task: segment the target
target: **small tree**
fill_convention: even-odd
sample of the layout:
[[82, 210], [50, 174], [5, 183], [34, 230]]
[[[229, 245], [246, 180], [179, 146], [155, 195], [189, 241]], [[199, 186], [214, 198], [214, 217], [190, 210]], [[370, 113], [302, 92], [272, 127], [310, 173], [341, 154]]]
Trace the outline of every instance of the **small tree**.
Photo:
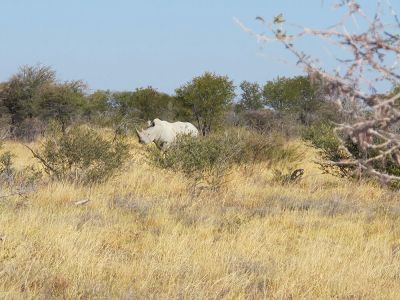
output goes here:
[[145, 88], [138, 88], [133, 92], [121, 92], [113, 94], [113, 99], [118, 110], [121, 115], [126, 117], [137, 118], [141, 120], [151, 120], [155, 118], [159, 118], [169, 120], [174, 120], [177, 115], [184, 115], [182, 105], [179, 104], [175, 98], [165, 93], [158, 92], [155, 88], [151, 87]]
[[151, 87], [145, 88], [139, 88], [135, 90], [134, 95], [134, 105], [139, 111], [139, 117], [146, 120], [153, 119], [157, 116], [160, 109], [160, 94], [155, 89]]
[[35, 151], [28, 146], [26, 146], [32, 153], [34, 157], [42, 163], [44, 171], [49, 174], [52, 178], [59, 180], [66, 180], [77, 183], [92, 183], [103, 182], [120, 170], [123, 164], [129, 156], [129, 146], [123, 138], [114, 139], [105, 136], [86, 126], [73, 126], [66, 132], [62, 132], [55, 122], [49, 134], [43, 142], [39, 150]]
[[259, 84], [255, 82], [253, 83], [247, 81], [243, 81], [240, 85], [240, 87], [242, 91], [240, 100], [237, 106], [236, 105], [236, 110], [240, 111], [243, 110], [258, 110], [262, 108], [263, 108], [263, 95], [262, 90]]
[[63, 133], [69, 124], [73, 116], [77, 114], [84, 104], [84, 91], [85, 85], [79, 81], [74, 82], [69, 82], [62, 84], [48, 84], [41, 87], [35, 96], [33, 103], [36, 112], [43, 120], [55, 119], [61, 123]]
[[279, 77], [272, 81], [268, 81], [264, 87], [263, 94], [265, 100], [265, 104], [280, 112], [284, 112], [297, 113], [302, 122], [308, 124], [311, 116], [314, 113], [321, 107], [322, 103], [321, 99], [318, 93], [318, 89], [317, 85], [312, 83], [309, 77], [303, 76], [298, 76], [291, 78]]
[[213, 73], [207, 72], [202, 75], [192, 80], [176, 90], [177, 97], [183, 101], [185, 105], [191, 109], [198, 126], [203, 135], [208, 134], [211, 130], [211, 128], [217, 124], [223, 114], [232, 102], [235, 95], [233, 82], [226, 76], [219, 76]]
[[11, 116], [11, 123], [13, 127], [19, 126], [25, 118], [33, 118], [32, 101], [38, 90], [45, 85], [50, 84], [55, 82], [55, 72], [48, 66], [37, 65], [35, 66], [24, 66], [20, 68], [19, 72], [12, 76], [3, 86], [0, 92], [0, 97], [2, 102], [7, 109]]
[[152, 87], [148, 87], [146, 88], [141, 88], [137, 89], [134, 93], [134, 105], [139, 111], [139, 118], [146, 120], [151, 120], [155, 118], [166, 118], [171, 117], [168, 111], [171, 110], [170, 103], [172, 100], [170, 96], [166, 94], [158, 92], [157, 90]]
[[90, 120], [94, 115], [99, 114], [103, 114], [109, 110], [111, 109], [111, 104], [112, 106], [111, 100], [112, 94], [108, 91], [98, 90], [86, 97], [85, 101], [84, 110], [84, 114], [89, 117]]
[[137, 114], [138, 109], [135, 107], [134, 102], [134, 92], [126, 91], [122, 91], [124, 92], [116, 92], [112, 93], [112, 102], [118, 111], [119, 115], [132, 117], [136, 114]]

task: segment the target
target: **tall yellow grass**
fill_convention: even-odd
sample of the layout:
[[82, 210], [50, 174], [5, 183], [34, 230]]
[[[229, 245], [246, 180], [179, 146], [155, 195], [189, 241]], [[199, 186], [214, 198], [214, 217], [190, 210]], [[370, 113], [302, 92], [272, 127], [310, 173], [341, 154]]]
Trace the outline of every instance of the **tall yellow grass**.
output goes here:
[[[143, 161], [142, 156], [137, 154], [122, 173], [105, 184], [86, 187], [57, 182], [39, 185], [36, 190], [24, 198], [17, 195], [0, 199], [0, 299], [34, 299], [38, 298], [81, 299], [176, 299], [253, 299], [272, 298], [276, 299], [327, 298], [350, 299], [368, 298], [381, 299], [398, 299], [400, 291], [400, 198], [398, 194], [366, 182], [347, 182], [321, 173], [312, 160], [315, 156], [314, 150], [303, 146], [304, 160], [298, 164], [305, 169], [305, 178], [299, 184], [283, 186], [272, 182], [272, 170], [264, 165], [256, 165], [252, 169], [238, 168], [232, 172], [226, 185], [218, 192], [206, 192], [196, 195], [189, 190], [190, 180], [182, 175], [156, 169]], [[20, 143], [8, 142], [5, 147], [16, 155], [16, 168], [22, 168], [35, 162], [29, 152]], [[76, 206], [75, 202], [84, 199], [91, 199], [86, 205]], [[135, 145], [135, 154], [145, 150]]]

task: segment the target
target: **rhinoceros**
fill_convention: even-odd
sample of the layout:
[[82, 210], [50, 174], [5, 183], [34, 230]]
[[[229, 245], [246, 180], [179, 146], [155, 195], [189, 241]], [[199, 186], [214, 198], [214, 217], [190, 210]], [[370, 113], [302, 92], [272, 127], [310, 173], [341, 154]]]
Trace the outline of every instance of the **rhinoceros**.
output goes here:
[[198, 131], [196, 127], [192, 124], [188, 122], [175, 122], [171, 123], [157, 118], [152, 121], [149, 121], [146, 129], [139, 130], [135, 129], [139, 138], [139, 142], [143, 144], [148, 144], [154, 142], [161, 149], [165, 150], [174, 142], [178, 135], [188, 135], [194, 137], [198, 136]]

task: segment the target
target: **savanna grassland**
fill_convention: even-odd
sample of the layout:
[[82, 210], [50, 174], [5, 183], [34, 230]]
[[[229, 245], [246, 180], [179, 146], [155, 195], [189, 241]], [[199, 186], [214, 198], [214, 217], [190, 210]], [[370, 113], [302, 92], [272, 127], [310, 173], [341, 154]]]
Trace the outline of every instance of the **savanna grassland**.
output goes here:
[[[0, 299], [134, 299], [138, 298], [149, 299], [300, 299], [330, 298], [343, 299], [397, 299], [400, 292], [400, 197], [398, 193], [367, 181], [350, 181], [323, 174], [313, 160], [318, 158], [314, 150], [297, 141], [301, 155], [295, 166], [305, 168], [304, 178], [296, 184], [284, 185], [274, 180], [273, 170], [287, 167], [282, 163], [271, 165], [260, 163], [250, 167], [234, 167], [221, 189], [213, 191], [207, 189], [194, 193], [190, 186], [192, 181], [180, 173], [162, 170], [147, 163], [144, 157], [146, 148], [132, 139], [131, 158], [121, 173], [104, 183], [90, 186], [44, 180], [22, 195], [18, 194], [0, 198]], [[14, 153], [15, 168], [20, 169], [36, 163], [28, 149], [18, 142], [8, 141], [3, 148]], [[75, 203], [84, 199], [91, 200], [82, 206]], [[4, 188], [1, 194], [10, 195], [12, 190]]]

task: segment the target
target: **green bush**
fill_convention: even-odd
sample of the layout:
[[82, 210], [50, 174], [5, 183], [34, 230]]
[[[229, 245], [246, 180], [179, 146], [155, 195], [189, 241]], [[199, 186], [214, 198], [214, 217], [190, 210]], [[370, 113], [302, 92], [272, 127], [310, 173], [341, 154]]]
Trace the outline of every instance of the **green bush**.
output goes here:
[[107, 179], [120, 169], [123, 163], [128, 158], [128, 144], [122, 139], [115, 140], [106, 138], [99, 133], [88, 127], [84, 126], [76, 126], [64, 133], [59, 128], [53, 128], [43, 143], [40, 150], [38, 152], [31, 150], [34, 156], [42, 163], [44, 170], [54, 178], [61, 180], [66, 180], [74, 182], [90, 183], [101, 182]]
[[340, 159], [344, 158], [342, 153], [339, 151], [340, 145], [340, 141], [334, 132], [334, 127], [331, 123], [323, 122], [318, 124], [310, 126], [304, 131], [303, 136], [304, 139], [310, 141], [315, 148], [322, 150], [324, 158], [334, 161], [338, 161]]
[[162, 153], [155, 149], [150, 153], [151, 160], [159, 167], [176, 171], [180, 171], [193, 178], [199, 180], [210, 179], [214, 185], [219, 186], [222, 182], [226, 173], [232, 166], [237, 165], [252, 164], [260, 162], [265, 162], [272, 163], [281, 161], [290, 162], [296, 161], [299, 157], [299, 152], [297, 148], [285, 146], [284, 139], [275, 135], [265, 135], [255, 132], [243, 129], [231, 129], [224, 132], [215, 133], [205, 137], [194, 138], [186, 136], [180, 136], [172, 146], [166, 151]]
[[[352, 175], [353, 167], [349, 166], [337, 166], [331, 163], [333, 162], [337, 162], [348, 159], [352, 156], [341, 147], [341, 141], [334, 131], [334, 125], [330, 122], [325, 121], [310, 126], [305, 129], [303, 133], [303, 139], [310, 142], [312, 146], [316, 148], [319, 152], [323, 161], [318, 162], [322, 170], [326, 173], [337, 175], [341, 177], [348, 177]], [[350, 146], [351, 141], [349, 141], [349, 149], [355, 149], [354, 145]]]
[[235, 150], [232, 146], [231, 150], [224, 143], [220, 142], [219, 137], [211, 134], [209, 137], [197, 139], [187, 136], [180, 136], [177, 140], [165, 153], [161, 154], [156, 150], [152, 152], [152, 158], [160, 167], [177, 171], [182, 171], [187, 174], [193, 174], [197, 172], [205, 172], [210, 171], [217, 166], [227, 165], [232, 162], [229, 158]]

